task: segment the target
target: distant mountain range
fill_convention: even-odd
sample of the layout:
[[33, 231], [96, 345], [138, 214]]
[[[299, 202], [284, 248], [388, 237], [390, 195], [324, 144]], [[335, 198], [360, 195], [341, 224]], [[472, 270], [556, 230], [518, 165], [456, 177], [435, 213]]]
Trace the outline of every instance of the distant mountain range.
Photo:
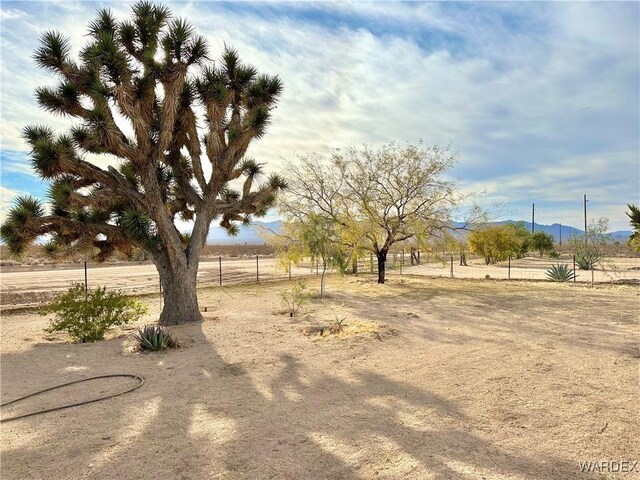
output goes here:
[[[556, 223], [549, 225], [534, 223], [534, 231], [542, 231], [553, 236], [554, 240], [556, 243], [568, 241], [571, 237], [583, 235], [584, 231], [573, 227]], [[626, 242], [632, 231], [615, 231], [613, 232], [608, 232], [613, 242], [618, 241], [622, 243]], [[503, 225], [511, 223], [517, 223], [517, 221], [509, 220], [504, 221], [491, 222], [492, 225]], [[522, 222], [529, 231], [531, 231], [531, 222], [524, 221]]]
[[[275, 232], [280, 232], [282, 228], [282, 220], [278, 220], [270, 222], [255, 221], [249, 226], [241, 226], [239, 233], [236, 237], [229, 237], [225, 230], [217, 226], [211, 228], [207, 239], [207, 243], [212, 244], [248, 244], [253, 245], [265, 243], [263, 238], [258, 233], [263, 229], [269, 229]], [[567, 241], [574, 236], [578, 236], [583, 234], [583, 230], [568, 226], [555, 223], [551, 225], [544, 225], [535, 223], [534, 231], [543, 231], [553, 236], [555, 241], [559, 243], [561, 238], [563, 243]], [[609, 232], [613, 241], [626, 242], [632, 231], [621, 231]], [[508, 220], [506, 221], [492, 222], [491, 225], [503, 225], [509, 223], [515, 223], [515, 221]], [[527, 229], [531, 230], [531, 222], [523, 222]], [[463, 224], [454, 224], [460, 226]]]

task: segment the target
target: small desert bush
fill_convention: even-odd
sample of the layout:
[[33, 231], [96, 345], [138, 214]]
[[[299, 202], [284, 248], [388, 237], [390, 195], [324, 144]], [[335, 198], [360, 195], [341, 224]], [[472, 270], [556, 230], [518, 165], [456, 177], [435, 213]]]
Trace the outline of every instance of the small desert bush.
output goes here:
[[298, 282], [289, 290], [282, 292], [281, 297], [281, 302], [288, 310], [291, 317], [295, 316], [300, 308], [310, 300], [310, 295], [306, 289], [306, 285], [302, 282]]
[[134, 337], [140, 350], [155, 351], [159, 351], [171, 348], [177, 348], [179, 345], [175, 338], [172, 337], [164, 327], [156, 325], [147, 325], [137, 331]]
[[559, 258], [560, 254], [559, 252], [558, 252], [554, 249], [549, 252], [549, 257], [552, 258]]
[[106, 287], [85, 291], [83, 284], [74, 284], [68, 291], [59, 295], [41, 310], [42, 315], [55, 314], [46, 332], [67, 332], [75, 342], [92, 342], [102, 339], [109, 328], [119, 325], [124, 325], [137, 321], [147, 310], [145, 305], [133, 298], [128, 297], [117, 291], [111, 291], [107, 292]]
[[330, 328], [330, 332], [333, 333], [339, 333], [343, 331], [343, 328], [346, 317], [344, 317], [340, 318], [336, 317], [333, 324]]
[[569, 268], [567, 264], [556, 264], [558, 265], [553, 265], [546, 272], [547, 277], [552, 281], [559, 282], [563, 282], [573, 280], [575, 277], [575, 272]]
[[596, 249], [592, 248], [585, 247], [578, 250], [575, 256], [575, 261], [579, 269], [586, 270], [594, 270], [601, 261], [601, 255]]

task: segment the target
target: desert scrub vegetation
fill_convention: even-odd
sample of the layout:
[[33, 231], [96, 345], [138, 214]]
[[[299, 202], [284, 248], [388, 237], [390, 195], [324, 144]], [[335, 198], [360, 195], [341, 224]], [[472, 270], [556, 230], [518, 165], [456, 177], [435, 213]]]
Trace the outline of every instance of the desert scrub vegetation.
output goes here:
[[164, 327], [157, 325], [147, 325], [138, 329], [138, 332], [134, 336], [138, 350], [147, 351], [160, 351], [179, 347], [179, 343]]
[[82, 284], [75, 284], [67, 291], [57, 296], [53, 301], [42, 308], [40, 313], [45, 316], [53, 313], [54, 317], [46, 331], [50, 333], [57, 332], [65, 332], [76, 342], [93, 342], [103, 339], [106, 332], [110, 327], [125, 325], [137, 321], [147, 310], [147, 306], [136, 299], [124, 295], [118, 291], [107, 291], [105, 286], [94, 290], [86, 290]]
[[305, 282], [297, 282], [292, 288], [281, 293], [281, 302], [288, 310], [290, 317], [295, 317], [301, 307], [310, 301], [310, 293], [307, 291]]
[[506, 260], [509, 256], [513, 256], [517, 258], [523, 258], [529, 249], [529, 245], [530, 235], [522, 223], [511, 223], [513, 224], [484, 226], [472, 232], [468, 235], [468, 243], [470, 251], [475, 254], [482, 256], [487, 265], [494, 264], [500, 261]]
[[[286, 189], [279, 195], [278, 208], [285, 220], [284, 244], [280, 246], [280, 250], [295, 251], [303, 243], [311, 250], [310, 255], [323, 260], [325, 254], [340, 259], [335, 267], [343, 267], [342, 262], [353, 262], [367, 252], [377, 257], [378, 283], [385, 284], [387, 256], [394, 246], [408, 240], [421, 244], [434, 236], [440, 236], [450, 231], [451, 219], [460, 214], [459, 207], [466, 202], [472, 202], [472, 196], [462, 192], [458, 183], [447, 179], [446, 174], [455, 165], [457, 153], [447, 146], [426, 146], [421, 142], [415, 145], [392, 142], [377, 148], [366, 146], [333, 150], [327, 157], [312, 153], [299, 158], [300, 162], [287, 164], [285, 168]], [[469, 211], [465, 223], [475, 224], [484, 218], [476, 204]], [[304, 234], [314, 230], [318, 233], [313, 238], [313, 242], [305, 241]], [[302, 235], [287, 235], [287, 229], [303, 231]], [[320, 235], [331, 240], [324, 243]]]
[[551, 266], [546, 272], [546, 275], [550, 281], [561, 282], [569, 281], [575, 278], [575, 274], [574, 270], [570, 269], [567, 264], [556, 264]]

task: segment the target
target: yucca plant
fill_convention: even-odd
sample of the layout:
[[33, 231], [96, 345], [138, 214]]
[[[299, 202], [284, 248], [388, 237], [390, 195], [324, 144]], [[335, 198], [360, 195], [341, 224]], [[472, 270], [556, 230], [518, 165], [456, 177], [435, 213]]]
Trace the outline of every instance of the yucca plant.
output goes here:
[[138, 345], [138, 348], [142, 350], [153, 351], [159, 351], [171, 348], [175, 348], [179, 346], [177, 341], [172, 337], [164, 327], [156, 325], [146, 325], [138, 330], [134, 337]]
[[593, 248], [586, 247], [588, 248], [580, 249], [576, 252], [575, 261], [579, 269], [584, 270], [594, 270], [598, 266], [601, 261], [601, 255], [599, 251]]
[[[245, 155], [252, 141], [264, 136], [283, 87], [279, 77], [259, 74], [256, 68], [242, 63], [236, 50], [227, 46], [214, 64], [206, 41], [185, 19], [173, 18], [169, 8], [147, 0], [134, 3], [130, 19], [118, 19], [107, 9], [102, 9], [88, 26], [87, 42], [74, 59], [71, 42], [59, 32], [46, 31], [33, 57], [38, 65], [58, 76], [57, 86], [36, 88], [37, 103], [48, 112], [72, 119], [74, 126], [64, 135], [45, 125], [27, 125], [23, 134], [31, 149], [32, 166], [39, 176], [50, 183], [47, 202], [52, 206], [45, 211], [44, 202], [28, 196], [17, 198], [0, 229], [0, 237], [16, 257], [41, 236], [52, 235], [44, 250], [50, 255], [84, 249], [101, 262], [117, 251], [129, 255], [137, 249], [144, 251], [157, 267], [163, 287], [164, 303], [160, 325], [201, 321], [196, 294], [196, 279], [201, 252], [212, 221], [216, 221], [232, 235], [238, 232], [239, 224], [264, 216], [285, 184], [277, 175], [259, 183], [263, 165]], [[182, 235], [175, 222], [194, 221], [190, 235]], [[112, 164], [105, 169], [86, 159], [98, 155]], [[132, 137], [120, 129], [124, 122], [132, 127]]]
[[551, 268], [546, 271], [546, 276], [552, 281], [559, 282], [563, 282], [572, 280], [575, 278], [575, 274], [574, 270], [570, 269], [567, 264], [556, 264], [551, 266]]
[[632, 204], [628, 204], [629, 212], [626, 212], [626, 215], [630, 218], [629, 222], [632, 229], [632, 235], [628, 238], [627, 243], [634, 251], [640, 253], [640, 210], [637, 206]]

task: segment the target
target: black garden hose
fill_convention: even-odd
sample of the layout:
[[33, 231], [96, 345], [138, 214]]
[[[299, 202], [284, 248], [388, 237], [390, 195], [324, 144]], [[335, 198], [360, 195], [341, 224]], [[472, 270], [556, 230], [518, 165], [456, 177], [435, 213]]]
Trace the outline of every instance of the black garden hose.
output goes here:
[[0, 423], [7, 422], [28, 417], [65, 409], [92, 403], [116, 397], [133, 391], [141, 387], [144, 383], [144, 379], [138, 375], [130, 374], [109, 374], [90, 377], [61, 384], [32, 393], [4, 403], [0, 404], [0, 408], [44, 393], [71, 385], [98, 379], [107, 378], [133, 378], [140, 382], [130, 389], [114, 394], [94, 399], [71, 404], [63, 405], [58, 407], [32, 412], [18, 416], [1, 419]]

